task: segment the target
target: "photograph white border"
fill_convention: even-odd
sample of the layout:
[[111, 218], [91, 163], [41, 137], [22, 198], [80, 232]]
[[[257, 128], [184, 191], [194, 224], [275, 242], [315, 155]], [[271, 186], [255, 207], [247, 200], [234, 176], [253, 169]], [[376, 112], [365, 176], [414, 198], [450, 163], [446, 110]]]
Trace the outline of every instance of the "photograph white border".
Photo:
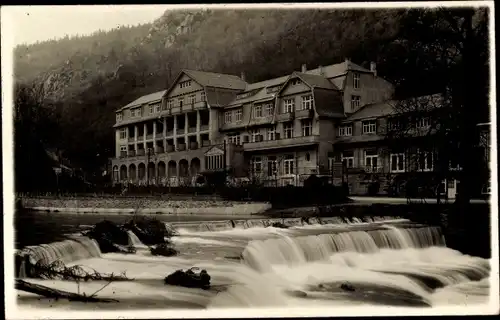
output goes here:
[[[497, 160], [496, 109], [495, 14], [493, 1], [443, 1], [441, 2], [394, 2], [326, 3], [246, 4], [196, 5], [169, 5], [169, 9], [281, 9], [316, 9], [320, 8], [337, 9], [357, 8], [362, 9], [444, 7], [488, 7], [490, 11], [489, 17], [490, 47], [490, 82], [491, 86], [490, 103], [491, 129], [491, 203], [491, 246], [492, 250], [490, 278], [490, 301], [488, 305], [459, 307], [403, 308], [386, 306], [380, 307], [354, 307], [311, 308], [239, 308], [219, 310], [152, 310], [75, 311], [43, 309], [43, 316], [38, 309], [30, 312], [29, 308], [18, 308], [16, 301], [16, 293], [14, 289], [14, 238], [13, 215], [14, 209], [13, 120], [13, 53], [14, 43], [13, 20], [21, 7], [1, 6], [1, 26], [3, 31], [1, 39], [2, 73], [1, 72], [3, 127], [3, 176], [4, 196], [3, 200], [4, 218], [4, 282], [6, 319], [63, 318], [67, 319], [88, 318], [119, 318], [123, 319], [142, 318], [215, 318], [258, 317], [309, 317], [332, 316], [385, 316], [404, 315], [408, 316], [423, 315], [460, 315], [499, 314], [499, 294], [498, 221], [498, 206]], [[48, 11], [54, 6], [46, 6]]]

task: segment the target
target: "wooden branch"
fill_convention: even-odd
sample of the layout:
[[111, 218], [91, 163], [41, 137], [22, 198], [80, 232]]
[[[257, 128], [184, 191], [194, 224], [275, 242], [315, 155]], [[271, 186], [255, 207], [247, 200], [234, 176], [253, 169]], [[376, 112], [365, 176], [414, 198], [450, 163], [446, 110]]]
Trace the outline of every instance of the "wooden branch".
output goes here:
[[45, 297], [59, 299], [67, 299], [70, 301], [93, 302], [118, 302], [118, 300], [102, 298], [98, 298], [93, 296], [88, 296], [55, 289], [41, 285], [30, 283], [16, 278], [15, 289], [40, 295]]

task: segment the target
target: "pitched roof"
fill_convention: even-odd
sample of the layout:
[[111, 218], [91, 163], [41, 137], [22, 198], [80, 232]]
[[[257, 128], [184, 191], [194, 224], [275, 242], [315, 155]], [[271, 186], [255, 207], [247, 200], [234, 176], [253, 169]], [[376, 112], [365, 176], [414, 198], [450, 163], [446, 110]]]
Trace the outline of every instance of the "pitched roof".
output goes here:
[[326, 78], [324, 76], [304, 73], [294, 72], [294, 74], [295, 74], [307, 84], [312, 87], [315, 87], [325, 89], [339, 89]]
[[394, 108], [397, 101], [391, 100], [383, 102], [365, 105], [351, 115], [347, 117], [346, 121], [351, 121], [377, 117], [385, 116], [390, 114], [394, 112]]
[[224, 88], [238, 90], [243, 90], [247, 87], [247, 83], [239, 77], [234, 75], [216, 73], [200, 71], [192, 70], [184, 70], [182, 71], [192, 78], [201, 85], [203, 86], [219, 88]]
[[166, 90], [162, 90], [164, 91], [160, 91], [146, 95], [140, 97], [132, 102], [121, 108], [116, 111], [120, 111], [127, 108], [135, 106], [139, 106], [146, 103], [149, 103], [161, 100]]

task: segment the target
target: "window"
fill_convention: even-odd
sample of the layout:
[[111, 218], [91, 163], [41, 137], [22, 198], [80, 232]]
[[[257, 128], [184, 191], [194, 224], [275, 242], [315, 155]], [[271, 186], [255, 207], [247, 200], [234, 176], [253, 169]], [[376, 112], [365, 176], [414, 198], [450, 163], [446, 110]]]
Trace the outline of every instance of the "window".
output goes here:
[[206, 95], [205, 91], [202, 91], [201, 94], [201, 101], [206, 101]]
[[276, 176], [277, 174], [277, 160], [276, 156], [270, 156], [269, 155], [267, 165], [268, 163], [268, 170], [267, 175], [270, 176]]
[[376, 133], [376, 120], [370, 120], [366, 121], [363, 121], [362, 124], [362, 130], [363, 134], [371, 134]]
[[206, 167], [209, 170], [215, 170], [222, 169], [224, 165], [223, 160], [223, 156], [221, 155], [211, 155], [205, 157]]
[[137, 117], [141, 117], [141, 109], [139, 108], [134, 108], [136, 109], [131, 109], [131, 117], [133, 118]]
[[341, 160], [344, 166], [345, 164], [346, 168], [353, 168], [354, 166], [354, 155], [352, 151], [350, 152], [343, 152], [341, 155]]
[[180, 82], [179, 85], [180, 88], [186, 88], [191, 86], [191, 80], [187, 80], [187, 81]]
[[312, 121], [310, 120], [302, 120], [302, 135], [304, 136], [308, 136], [312, 135]]
[[228, 136], [228, 139], [229, 143], [234, 143], [232, 144], [240, 145], [241, 143], [240, 135], [231, 135], [233, 136]]
[[365, 166], [367, 170], [376, 170], [378, 166], [378, 154], [376, 150], [368, 150], [370, 151], [365, 151]]
[[224, 115], [224, 121], [227, 125], [227, 123], [231, 123], [232, 121], [232, 111], [226, 111]]
[[352, 136], [352, 125], [348, 125], [344, 126], [340, 126], [339, 129], [339, 136]]
[[266, 113], [268, 116], [272, 116], [274, 113], [274, 104], [270, 103], [268, 103], [268, 105], [267, 103], [265, 107], [266, 109]]
[[433, 170], [433, 166], [434, 158], [433, 152], [429, 151], [418, 152], [417, 166], [417, 170], [422, 171], [429, 171]]
[[360, 88], [360, 74], [358, 73], [353, 73], [353, 87], [356, 89]]
[[405, 170], [405, 158], [404, 153], [399, 153], [397, 154], [391, 154], [390, 159], [390, 164], [391, 172], [404, 172]]
[[293, 85], [297, 85], [301, 83], [300, 79], [296, 78], [291, 80], [290, 79], [290, 84]]
[[196, 101], [196, 96], [194, 94], [190, 94], [192, 95], [189, 95], [188, 100], [190, 104], [194, 104]]
[[313, 102], [312, 95], [302, 96], [302, 109], [304, 110], [308, 110], [312, 109], [312, 104]]
[[268, 128], [267, 131], [267, 140], [275, 140], [276, 138], [276, 128], [274, 127], [270, 128]]
[[335, 160], [333, 157], [329, 157], [328, 160], [328, 167], [331, 173], [333, 171]]
[[117, 166], [116, 165], [113, 169], [113, 178], [115, 182], [119, 181], [119, 171]]
[[242, 120], [242, 111], [243, 110], [239, 109], [235, 111], [235, 121], [237, 122], [241, 122]]
[[308, 163], [310, 160], [310, 153], [306, 153], [305, 155], [305, 159]]
[[284, 123], [283, 127], [284, 129], [284, 133], [285, 139], [288, 139], [293, 138], [293, 122], [288, 122], [290, 123]]
[[251, 142], [260, 142], [260, 132], [257, 130], [251, 132], [251, 140], [252, 138]]
[[178, 98], [178, 101], [179, 107], [183, 108], [182, 107], [184, 102], [184, 98]]
[[251, 161], [251, 165], [252, 173], [255, 175], [260, 175], [262, 171], [262, 158], [260, 157], [253, 157]]
[[136, 110], [135, 109], [131, 109], [130, 112], [130, 117], [132, 118], [136, 117]]
[[116, 121], [118, 122], [122, 121], [123, 115], [122, 117], [122, 113], [117, 113], [116, 116]]
[[427, 117], [420, 117], [422, 118], [418, 118], [416, 122], [416, 128], [425, 128], [430, 126], [430, 119]]
[[119, 132], [119, 136], [121, 140], [122, 138], [122, 140], [127, 138], [127, 129], [125, 128], [121, 128]]
[[361, 97], [356, 95], [352, 95], [351, 98], [351, 111], [355, 111], [360, 107], [361, 103]]
[[261, 118], [263, 116], [262, 113], [262, 107], [261, 105], [258, 105], [254, 106], [254, 118]]
[[293, 175], [294, 173], [294, 163], [295, 161], [293, 155], [286, 155], [283, 161], [283, 166], [284, 172], [282, 172], [286, 175]]
[[121, 147], [120, 145], [120, 151], [122, 152], [126, 152], [127, 150], [127, 146], [122, 145]]
[[149, 113], [152, 114], [154, 113], [154, 106], [153, 105], [149, 105]]
[[141, 108], [137, 108], [136, 111], [136, 115], [137, 117], [141, 117], [142, 115], [142, 109]]
[[285, 99], [284, 102], [283, 113], [289, 113], [293, 112], [294, 106], [295, 101], [292, 99]]
[[393, 131], [398, 130], [401, 128], [401, 121], [399, 119], [393, 118], [388, 120], [388, 126], [387, 124], [388, 130], [389, 130]]
[[167, 104], [168, 108], [168, 109], [172, 109], [174, 105], [174, 103], [173, 99], [169, 99]]

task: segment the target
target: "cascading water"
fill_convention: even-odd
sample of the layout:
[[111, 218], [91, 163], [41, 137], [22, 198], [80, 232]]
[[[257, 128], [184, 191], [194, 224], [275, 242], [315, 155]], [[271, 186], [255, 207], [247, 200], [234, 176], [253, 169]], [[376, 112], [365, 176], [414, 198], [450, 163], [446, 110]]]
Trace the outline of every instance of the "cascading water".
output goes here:
[[144, 246], [144, 245], [137, 236], [136, 234], [129, 230], [127, 230], [127, 232], [129, 240], [129, 245], [134, 246]]
[[27, 247], [22, 250], [20, 254], [23, 255], [28, 255], [32, 264], [36, 264], [39, 261], [44, 264], [49, 264], [58, 260], [64, 263], [74, 262], [73, 261], [92, 258], [101, 256], [101, 252], [99, 246], [95, 240], [83, 236], [81, 237], [75, 237], [75, 238], [53, 243]]
[[[432, 306], [447, 304], [447, 299], [456, 304], [471, 300], [480, 303], [487, 299], [488, 284], [485, 279], [490, 275], [489, 260], [468, 256], [447, 248], [439, 228], [417, 225], [401, 218], [362, 217], [357, 219], [332, 218], [241, 220], [195, 223], [171, 223], [180, 233], [171, 240], [181, 253], [178, 257], [153, 257], [148, 250], [140, 250], [133, 254], [78, 254], [83, 249], [73, 242], [55, 243], [30, 249], [37, 259], [72, 261], [104, 273], [126, 271], [133, 282], [113, 283], [100, 292], [99, 296], [125, 300], [128, 307], [132, 303], [139, 307], [158, 305], [166, 306], [219, 307], [259, 307], [357, 305], [378, 305]], [[179, 287], [164, 287], [162, 278], [178, 269], [186, 269], [194, 266], [206, 269], [212, 277], [213, 290], [206, 291]], [[100, 288], [90, 282], [81, 287], [82, 292], [92, 293]], [[61, 280], [50, 284], [62, 289], [75, 290], [68, 284]], [[141, 247], [141, 241], [129, 231], [129, 243]], [[96, 243], [89, 239], [79, 241], [81, 247], [85, 241], [88, 248], [98, 248]], [[341, 288], [346, 283], [354, 288], [352, 293]], [[273, 223], [283, 224], [289, 228], [272, 227]]]

